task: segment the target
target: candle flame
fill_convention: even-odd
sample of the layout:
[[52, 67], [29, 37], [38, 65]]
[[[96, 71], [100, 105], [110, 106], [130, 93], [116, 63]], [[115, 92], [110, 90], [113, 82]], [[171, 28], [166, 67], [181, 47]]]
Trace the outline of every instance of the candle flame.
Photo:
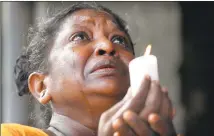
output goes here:
[[149, 55], [151, 52], [152, 45], [150, 43], [147, 47], [145, 52], [144, 55], [145, 56]]

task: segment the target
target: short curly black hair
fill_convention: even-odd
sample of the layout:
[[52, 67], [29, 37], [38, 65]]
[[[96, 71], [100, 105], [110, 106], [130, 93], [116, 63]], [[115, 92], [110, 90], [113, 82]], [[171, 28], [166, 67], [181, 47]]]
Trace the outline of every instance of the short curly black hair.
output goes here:
[[97, 4], [82, 3], [79, 3], [72, 5], [51, 17], [44, 22], [38, 23], [39, 24], [34, 27], [30, 27], [28, 35], [29, 40], [29, 44], [26, 48], [18, 58], [14, 69], [15, 80], [18, 90], [19, 97], [25, 94], [28, 94], [29, 90], [28, 89], [28, 77], [31, 73], [35, 71], [44, 73], [48, 73], [48, 57], [50, 49], [51, 42], [53, 42], [56, 35], [60, 27], [61, 23], [69, 16], [73, 13], [79, 10], [84, 9], [92, 9], [106, 12], [112, 16], [120, 29], [125, 32], [129, 39], [133, 50], [134, 52], [133, 43], [126, 27], [126, 22], [117, 15], [107, 8]]

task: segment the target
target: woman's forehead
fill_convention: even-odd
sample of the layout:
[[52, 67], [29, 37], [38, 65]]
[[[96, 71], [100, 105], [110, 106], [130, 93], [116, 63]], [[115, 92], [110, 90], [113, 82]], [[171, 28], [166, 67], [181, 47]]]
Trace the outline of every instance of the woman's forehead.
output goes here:
[[113, 27], [117, 27], [117, 24], [112, 16], [113, 15], [111, 15], [104, 11], [99, 11], [92, 9], [83, 9], [78, 11], [77, 11], [72, 14], [71, 16], [66, 19], [66, 23], [77, 25], [81, 24], [84, 25], [82, 24], [90, 25], [88, 24], [96, 25], [96, 21], [103, 21], [107, 23], [108, 25], [112, 25]]

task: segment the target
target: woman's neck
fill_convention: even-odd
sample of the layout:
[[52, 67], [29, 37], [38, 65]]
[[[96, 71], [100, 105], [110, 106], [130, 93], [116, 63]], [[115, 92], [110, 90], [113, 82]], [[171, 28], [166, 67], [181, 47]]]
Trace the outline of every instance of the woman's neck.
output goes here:
[[[92, 130], [77, 122], [68, 117], [55, 113], [53, 113], [50, 123], [50, 127], [49, 130], [53, 129], [59, 133], [60, 133], [65, 136], [95, 136], [96, 134], [97, 133]], [[57, 135], [56, 132], [51, 131], [54, 133]]]

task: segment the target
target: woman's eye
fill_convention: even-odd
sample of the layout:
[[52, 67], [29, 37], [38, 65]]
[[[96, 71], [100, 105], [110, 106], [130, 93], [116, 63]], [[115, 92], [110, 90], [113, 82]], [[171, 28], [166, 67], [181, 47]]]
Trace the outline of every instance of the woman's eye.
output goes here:
[[124, 46], [127, 44], [125, 38], [121, 36], [116, 36], [112, 38], [112, 42], [115, 44], [125, 45]]
[[89, 40], [89, 36], [84, 32], [80, 32], [78, 33], [77, 33], [72, 36], [71, 35], [70, 41], [79, 42], [77, 41], [82, 41]]

